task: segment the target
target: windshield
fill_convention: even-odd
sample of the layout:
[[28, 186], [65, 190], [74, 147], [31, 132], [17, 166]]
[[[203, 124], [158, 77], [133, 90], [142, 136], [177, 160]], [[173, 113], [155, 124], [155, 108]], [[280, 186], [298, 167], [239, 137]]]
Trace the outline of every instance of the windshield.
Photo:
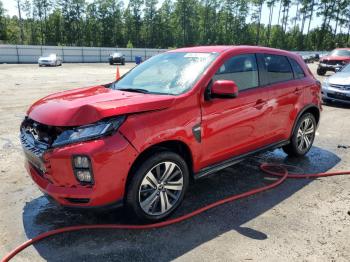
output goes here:
[[346, 73], [350, 73], [350, 64], [346, 65], [346, 66], [342, 68], [341, 72]]
[[333, 50], [330, 55], [335, 56], [349, 56], [350, 58], [350, 51], [348, 50]]
[[123, 55], [120, 53], [113, 53], [112, 56], [117, 56], [118, 57]]
[[176, 95], [184, 93], [192, 87], [195, 82], [213, 60], [217, 57], [218, 53], [198, 53], [176, 52], [168, 52], [153, 57], [136, 67], [112, 85], [112, 88], [117, 89], [128, 89], [128, 91], [134, 91], [136, 92], [141, 90], [145, 93], [167, 94]]

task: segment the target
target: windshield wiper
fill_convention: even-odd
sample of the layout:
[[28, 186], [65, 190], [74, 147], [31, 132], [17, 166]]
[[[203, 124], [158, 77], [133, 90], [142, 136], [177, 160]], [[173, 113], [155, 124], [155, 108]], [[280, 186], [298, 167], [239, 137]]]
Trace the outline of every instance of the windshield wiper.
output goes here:
[[115, 90], [117, 90], [131, 92], [145, 93], [149, 93], [149, 91], [145, 89], [133, 88], [119, 88]]

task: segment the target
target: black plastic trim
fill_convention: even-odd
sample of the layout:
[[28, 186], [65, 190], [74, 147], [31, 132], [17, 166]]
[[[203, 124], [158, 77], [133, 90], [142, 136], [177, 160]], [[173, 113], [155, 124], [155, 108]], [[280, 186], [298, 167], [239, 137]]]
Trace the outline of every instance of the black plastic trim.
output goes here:
[[282, 147], [283, 146], [289, 144], [289, 140], [285, 140], [278, 142], [258, 149], [238, 156], [236, 156], [218, 163], [204, 168], [194, 175], [195, 180], [205, 177], [225, 168], [238, 163], [242, 161], [245, 158], [262, 152]]
[[201, 143], [201, 126], [200, 124], [196, 124], [192, 129], [193, 134], [195, 138], [198, 143]]
[[[290, 137], [292, 136], [295, 131], [296, 125], [298, 121], [302, 115], [303, 114], [308, 110], [308, 109], [313, 108], [317, 109], [319, 113], [319, 117], [321, 115], [320, 112], [320, 111], [319, 107], [314, 104], [311, 104], [306, 106], [301, 110], [300, 111], [295, 119]], [[320, 121], [318, 121], [317, 126], [318, 127]]]

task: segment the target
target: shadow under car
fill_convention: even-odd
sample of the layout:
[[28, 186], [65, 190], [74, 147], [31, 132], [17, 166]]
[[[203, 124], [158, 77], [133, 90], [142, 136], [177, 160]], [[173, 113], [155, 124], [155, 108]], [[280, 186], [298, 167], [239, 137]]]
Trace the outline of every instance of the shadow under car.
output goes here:
[[[268, 239], [268, 235], [263, 232], [241, 226], [274, 207], [313, 181], [312, 179], [289, 179], [277, 188], [212, 209], [184, 222], [158, 229], [146, 230], [86, 230], [79, 232], [67, 233], [52, 237], [34, 245], [39, 254], [48, 261], [140, 261], [168, 261], [179, 257], [199, 246], [229, 231], [234, 230], [247, 237], [258, 240]], [[229, 196], [245, 192], [273, 182], [264, 178], [266, 175], [258, 168], [261, 162], [289, 164], [303, 169], [305, 173], [315, 173], [324, 172], [335, 166], [341, 159], [334, 154], [314, 146], [305, 157], [297, 159], [288, 157], [279, 149], [249, 158], [235, 165], [220, 171], [217, 175], [198, 180], [189, 189], [183, 203], [172, 217], [177, 217], [188, 213], [206, 205]], [[137, 223], [135, 219], [127, 215], [123, 208], [100, 212], [96, 212], [85, 210], [69, 210], [48, 201], [46, 197], [42, 196], [26, 204], [23, 211], [23, 221], [25, 232], [28, 238], [32, 238], [41, 233], [54, 229], [67, 226], [93, 224], [128, 224]]]

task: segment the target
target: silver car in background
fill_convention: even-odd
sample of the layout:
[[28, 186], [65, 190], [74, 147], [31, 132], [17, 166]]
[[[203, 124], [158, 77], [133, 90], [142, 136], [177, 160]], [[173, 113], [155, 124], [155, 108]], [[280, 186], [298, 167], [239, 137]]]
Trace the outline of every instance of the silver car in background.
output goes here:
[[62, 58], [57, 55], [58, 54], [52, 53], [48, 53], [46, 54], [45, 54], [40, 57], [39, 56], [38, 63], [39, 67], [44, 66], [61, 66], [62, 64]]
[[348, 64], [339, 71], [333, 75], [325, 79], [325, 80], [322, 85], [322, 97], [324, 102], [335, 101], [341, 102], [348, 103], [350, 104], [350, 64]]

